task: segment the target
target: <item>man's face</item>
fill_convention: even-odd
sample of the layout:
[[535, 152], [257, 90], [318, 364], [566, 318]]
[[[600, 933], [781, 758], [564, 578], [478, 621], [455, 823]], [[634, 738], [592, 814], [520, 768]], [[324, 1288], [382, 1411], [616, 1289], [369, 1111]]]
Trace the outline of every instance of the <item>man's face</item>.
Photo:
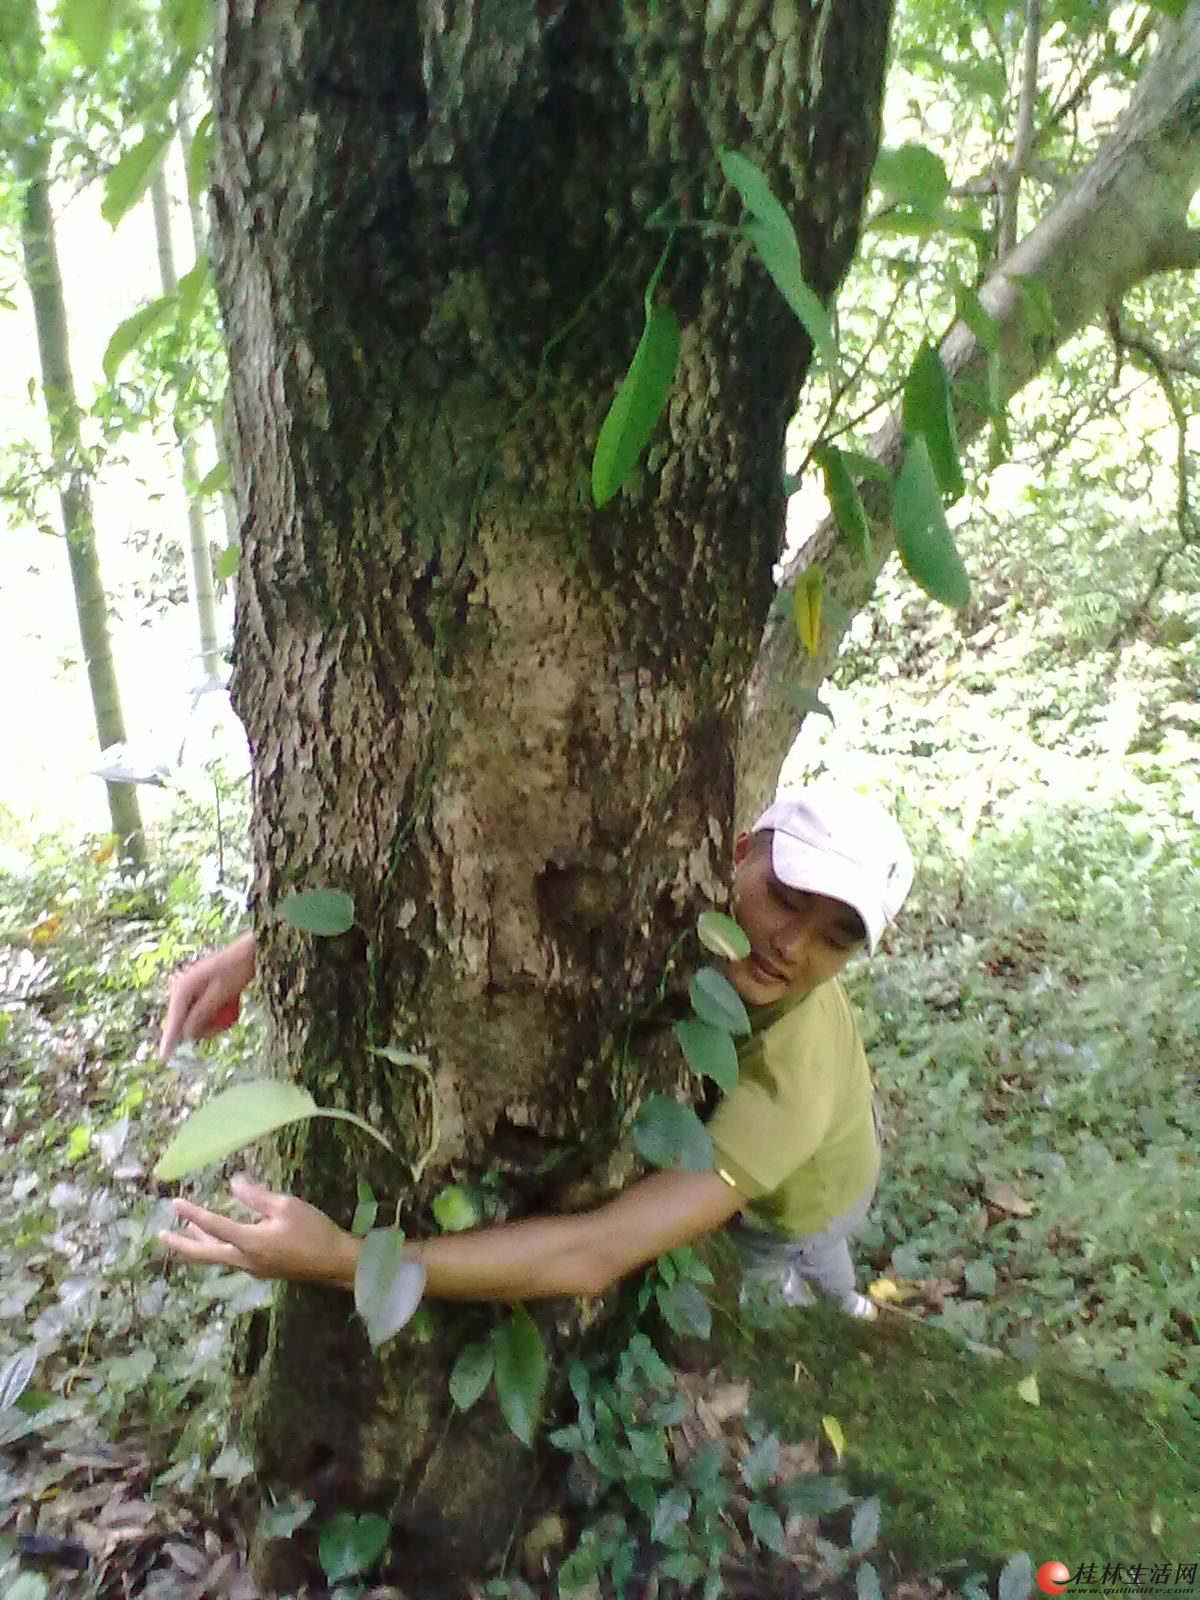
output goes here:
[[862, 925], [857, 913], [839, 900], [789, 887], [776, 878], [771, 865], [770, 834], [740, 835], [735, 846], [733, 913], [752, 944], [750, 955], [727, 966], [729, 979], [745, 1003], [766, 1006], [792, 993], [807, 994], [842, 970], [850, 956], [863, 945]]

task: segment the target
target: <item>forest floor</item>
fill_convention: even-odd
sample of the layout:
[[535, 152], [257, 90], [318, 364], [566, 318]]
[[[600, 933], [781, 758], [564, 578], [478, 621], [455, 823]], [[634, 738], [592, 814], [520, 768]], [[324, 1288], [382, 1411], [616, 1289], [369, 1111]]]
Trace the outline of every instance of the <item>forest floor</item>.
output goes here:
[[[333, 1575], [327, 1592], [418, 1600], [402, 1583], [402, 1551], [362, 1568], [390, 1581], [363, 1586], [354, 1571], [354, 1531], [331, 1563], [330, 1525], [312, 1527], [310, 1506], [261, 1507], [238, 1425], [220, 1402], [232, 1328], [269, 1299], [270, 1287], [231, 1273], [200, 1278], [166, 1262], [152, 1241], [166, 1208], [146, 1174], [181, 1115], [233, 1071], [253, 1042], [254, 1014], [224, 1041], [160, 1067], [151, 1052], [167, 972], [186, 953], [221, 936], [224, 914], [181, 872], [155, 906], [123, 884], [102, 850], [44, 863], [8, 893], [0, 1037], [5, 1162], [0, 1180], [0, 1387], [16, 1405], [0, 1406], [0, 1595], [5, 1600], [146, 1595], [158, 1600], [254, 1599], [246, 1555], [264, 1519]], [[936, 1597], [949, 1593], [1021, 1600], [1042, 1560], [1151, 1565], [1169, 1559], [1182, 1574], [1200, 1549], [1200, 1433], [1164, 1390], [1120, 1389], [1068, 1359], [1041, 1327], [1017, 1355], [1002, 1354], [944, 1315], [963, 1290], [963, 1262], [906, 1277], [895, 1265], [918, 1267], [878, 1233], [868, 1252], [886, 1302], [876, 1324], [856, 1324], [824, 1309], [781, 1313], [770, 1327], [744, 1319], [720, 1248], [713, 1252], [715, 1333], [708, 1345], [661, 1336], [677, 1365], [642, 1385], [662, 1420], [663, 1447], [678, 1487], [698, 1514], [703, 1492], [691, 1481], [711, 1446], [722, 1477], [720, 1566], [728, 1594]], [[633, 1543], [626, 1594], [677, 1595], [714, 1554], [671, 1513], [670, 1490], [649, 1511], [622, 1500], [619, 1483], [596, 1503], [572, 1490], [579, 1439], [542, 1450], [542, 1476], [526, 1528], [514, 1531], [506, 1576], [488, 1588], [450, 1581], [445, 1595], [600, 1596], [607, 1522]], [[992, 1185], [989, 1215], [1003, 1233], [1017, 1197]]]

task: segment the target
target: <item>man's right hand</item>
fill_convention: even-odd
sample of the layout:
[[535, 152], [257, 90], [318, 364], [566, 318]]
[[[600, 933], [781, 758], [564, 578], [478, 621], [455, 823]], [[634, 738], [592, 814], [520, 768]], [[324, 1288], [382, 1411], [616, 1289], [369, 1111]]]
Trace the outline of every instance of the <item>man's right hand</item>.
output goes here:
[[253, 933], [247, 932], [222, 949], [191, 964], [175, 974], [170, 981], [168, 1008], [158, 1049], [160, 1060], [167, 1061], [180, 1041], [209, 1038], [231, 1025], [237, 1016], [240, 996], [255, 974], [255, 943]]

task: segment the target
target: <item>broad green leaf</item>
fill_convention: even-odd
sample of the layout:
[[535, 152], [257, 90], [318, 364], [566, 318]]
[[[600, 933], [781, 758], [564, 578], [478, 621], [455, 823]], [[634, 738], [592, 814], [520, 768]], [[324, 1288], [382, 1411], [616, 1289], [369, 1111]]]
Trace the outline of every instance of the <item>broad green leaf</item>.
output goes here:
[[289, 1538], [310, 1519], [316, 1503], [309, 1499], [299, 1500], [289, 1499], [272, 1504], [264, 1511], [257, 1524], [256, 1533], [260, 1538], [268, 1540]]
[[670, 307], [659, 305], [650, 309], [634, 357], [604, 420], [597, 439], [592, 464], [592, 493], [595, 506], [604, 506], [630, 476], [664, 408], [676, 368], [680, 346], [680, 327]]
[[751, 945], [747, 936], [734, 919], [723, 913], [710, 909], [702, 913], [697, 922], [697, 933], [702, 944], [712, 953], [727, 960], [734, 961], [742, 959], [750, 953]]
[[476, 1342], [464, 1347], [457, 1358], [449, 1379], [449, 1389], [453, 1403], [459, 1411], [465, 1412], [475, 1404], [485, 1391], [493, 1376], [495, 1358], [492, 1344]]
[[687, 1279], [679, 1279], [670, 1287], [659, 1288], [655, 1298], [667, 1324], [677, 1333], [707, 1339], [711, 1333], [712, 1315], [709, 1305], [695, 1283]]
[[947, 524], [937, 483], [923, 436], [909, 438], [904, 460], [897, 477], [893, 507], [893, 515], [899, 552], [904, 566], [915, 582], [934, 598], [949, 606], [962, 607], [970, 599], [970, 583]]
[[114, 227], [141, 197], [149, 183], [170, 142], [170, 128], [162, 125], [146, 133], [140, 142], [119, 159], [105, 178], [105, 195], [101, 205], [102, 217]]
[[993, 354], [998, 347], [999, 325], [983, 305], [975, 291], [956, 279], [954, 287], [956, 314], [970, 330], [986, 353]]
[[817, 714], [825, 716], [834, 724], [835, 720], [830, 707], [818, 697], [815, 691], [802, 687], [795, 687], [786, 691], [787, 702], [795, 708], [807, 714]]
[[356, 1187], [357, 1201], [350, 1232], [356, 1237], [364, 1238], [373, 1230], [378, 1214], [379, 1206], [369, 1182], [359, 1179]]
[[769, 1486], [778, 1468], [780, 1457], [779, 1439], [769, 1432], [750, 1450], [742, 1462], [739, 1471], [742, 1481], [752, 1492], [757, 1494]]
[[476, 1227], [480, 1220], [479, 1210], [472, 1196], [462, 1186], [450, 1185], [440, 1191], [433, 1201], [431, 1209], [435, 1220], [442, 1230], [448, 1232], [464, 1231]]
[[37, 1346], [29, 1346], [17, 1352], [0, 1367], [0, 1411], [13, 1407], [28, 1386], [37, 1362]]
[[1034, 1571], [1031, 1557], [1025, 1551], [1012, 1555], [1002, 1568], [998, 1582], [998, 1600], [1027, 1600], [1033, 1589]]
[[781, 1492], [784, 1503], [789, 1512], [812, 1516], [819, 1516], [836, 1512], [849, 1504], [852, 1498], [846, 1489], [834, 1478], [820, 1474], [799, 1476], [783, 1486]]
[[424, 1290], [426, 1275], [424, 1265], [404, 1254], [405, 1237], [401, 1229], [373, 1229], [366, 1237], [359, 1255], [354, 1282], [355, 1307], [362, 1318], [372, 1347], [377, 1348], [392, 1338], [404, 1327], [418, 1307]]
[[711, 1078], [727, 1094], [737, 1085], [738, 1061], [736, 1047], [728, 1031], [701, 1021], [689, 1019], [678, 1022], [675, 1026], [675, 1033], [689, 1067], [699, 1075]]
[[816, 452], [815, 459], [823, 474], [826, 493], [837, 527], [863, 563], [869, 563], [871, 558], [870, 529], [860, 495], [847, 464], [847, 455], [833, 447], [826, 447]]
[[964, 1271], [966, 1287], [970, 1293], [983, 1296], [989, 1296], [995, 1293], [997, 1282], [997, 1276], [994, 1264], [990, 1260], [982, 1259], [967, 1262]]
[[1189, 0], [1151, 0], [1151, 4], [1164, 15], [1176, 21], [1182, 20]]
[[114, 382], [119, 368], [127, 355], [174, 316], [177, 303], [173, 293], [154, 299], [120, 323], [111, 336], [102, 359], [103, 370], [108, 383]]
[[300, 931], [323, 937], [335, 937], [345, 933], [354, 925], [354, 900], [345, 891], [323, 888], [296, 892], [287, 896], [279, 905], [279, 916], [292, 927]]
[[839, 448], [838, 453], [851, 475], [886, 483], [891, 481], [893, 475], [889, 467], [882, 462], [860, 451]]
[[758, 166], [738, 151], [724, 146], [717, 154], [724, 175], [737, 191], [753, 217], [768, 227], [783, 233], [794, 233], [793, 225], [785, 209], [772, 190], [766, 176]]
[[939, 353], [930, 343], [924, 343], [919, 351], [906, 380], [903, 398], [903, 423], [906, 433], [923, 436], [940, 490], [953, 501], [961, 495], [965, 486], [962, 471], [949, 381]]
[[230, 473], [227, 461], [221, 460], [199, 481], [196, 493], [201, 496], [205, 496], [216, 493], [223, 489], [229, 481]]
[[1035, 339], [1052, 336], [1057, 329], [1058, 321], [1049, 292], [1041, 281], [1031, 276], [1022, 274], [1008, 274], [1009, 279], [1015, 286], [1022, 303], [1022, 308], [1029, 331]]
[[207, 255], [200, 255], [190, 270], [179, 280], [177, 290], [182, 325], [186, 327], [191, 321], [198, 309], [210, 279], [210, 269]]
[[799, 247], [790, 223], [787, 234], [771, 229], [766, 223], [756, 220], [746, 225], [746, 231], [765, 267], [808, 335], [817, 359], [832, 373], [837, 370], [837, 346], [830, 315], [820, 300], [804, 279]]
[[692, 1507], [692, 1496], [686, 1489], [676, 1486], [666, 1491], [657, 1501], [651, 1522], [650, 1537], [657, 1542], [665, 1541], [677, 1526], [686, 1525], [691, 1515]]
[[883, 1600], [883, 1593], [877, 1569], [871, 1562], [864, 1561], [859, 1564], [855, 1574], [857, 1600]]
[[852, 1551], [856, 1554], [861, 1554], [873, 1547], [877, 1540], [881, 1521], [881, 1503], [878, 1497], [871, 1497], [861, 1502], [854, 1512], [850, 1533]]
[[169, 1145], [151, 1173], [160, 1182], [170, 1182], [217, 1161], [285, 1125], [313, 1116], [323, 1116], [351, 1122], [390, 1150], [389, 1142], [366, 1122], [348, 1111], [319, 1107], [308, 1092], [292, 1083], [267, 1079], [245, 1082], [220, 1093], [191, 1115]]
[[750, 1505], [747, 1518], [750, 1531], [758, 1542], [778, 1555], [786, 1557], [788, 1552], [783, 1526], [778, 1513], [766, 1502], [755, 1499]]
[[714, 1161], [711, 1139], [693, 1110], [664, 1095], [655, 1093], [649, 1096], [643, 1104], [632, 1129], [633, 1142], [639, 1153], [649, 1164], [662, 1168], [696, 1171], [710, 1170]]
[[211, 0], [166, 0], [163, 9], [163, 14], [170, 36], [183, 56], [190, 60], [197, 55], [207, 40], [212, 22]]
[[547, 1363], [541, 1335], [523, 1305], [516, 1304], [511, 1317], [494, 1331], [493, 1340], [497, 1396], [502, 1414], [515, 1436], [528, 1446], [532, 1444], [533, 1432], [540, 1410], [547, 1377]]
[[822, 594], [822, 569], [820, 563], [814, 562], [804, 570], [793, 586], [793, 620], [800, 643], [809, 657], [816, 656], [820, 640]]
[[173, 1138], [151, 1174], [160, 1182], [169, 1182], [217, 1161], [287, 1124], [318, 1114], [318, 1107], [309, 1092], [290, 1082], [268, 1079], [242, 1083], [220, 1093], [188, 1117], [179, 1133]]
[[240, 561], [240, 545], [231, 542], [219, 555], [213, 565], [213, 573], [216, 578], [223, 581], [231, 578], [237, 573]]
[[837, 366], [836, 341], [828, 312], [804, 279], [801, 253], [793, 224], [760, 168], [737, 151], [724, 147], [719, 152], [719, 160], [727, 180], [736, 188], [753, 220], [746, 225], [746, 232], [767, 271], [805, 329], [818, 359], [832, 372]]
[[934, 213], [941, 207], [949, 192], [949, 179], [944, 163], [936, 153], [915, 142], [909, 142], [897, 148], [880, 150], [872, 175], [872, 183], [896, 203], [909, 206], [921, 211]]
[[210, 173], [213, 137], [212, 112], [206, 112], [199, 122], [193, 135], [191, 147], [188, 153], [187, 168], [187, 181], [189, 198], [194, 201], [202, 199], [207, 193], [210, 186]]
[[319, 1536], [318, 1553], [323, 1570], [330, 1584], [353, 1578], [367, 1571], [376, 1563], [388, 1544], [391, 1530], [389, 1522], [384, 1517], [371, 1513], [358, 1516], [349, 1511], [341, 1511], [323, 1525]]
[[733, 1034], [748, 1036], [751, 1031], [750, 1023], [742, 1000], [726, 977], [713, 967], [703, 967], [694, 975], [689, 986], [689, 995], [693, 1009], [700, 1020]]
[[1031, 1373], [1016, 1385], [1017, 1394], [1028, 1404], [1035, 1407], [1040, 1407], [1040, 1392], [1036, 1373]]
[[71, 41], [84, 64], [94, 70], [103, 66], [109, 52], [112, 36], [124, 10], [123, 0], [60, 0], [59, 13], [63, 32]]

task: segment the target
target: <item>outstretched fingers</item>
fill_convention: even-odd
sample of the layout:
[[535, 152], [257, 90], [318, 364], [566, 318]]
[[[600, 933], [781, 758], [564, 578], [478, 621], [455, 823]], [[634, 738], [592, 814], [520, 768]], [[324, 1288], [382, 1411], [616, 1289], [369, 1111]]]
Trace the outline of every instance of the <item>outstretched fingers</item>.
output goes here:
[[249, 1270], [249, 1265], [243, 1252], [236, 1245], [222, 1241], [189, 1220], [184, 1233], [165, 1229], [157, 1235], [159, 1242], [180, 1258], [194, 1264], [220, 1265]]

